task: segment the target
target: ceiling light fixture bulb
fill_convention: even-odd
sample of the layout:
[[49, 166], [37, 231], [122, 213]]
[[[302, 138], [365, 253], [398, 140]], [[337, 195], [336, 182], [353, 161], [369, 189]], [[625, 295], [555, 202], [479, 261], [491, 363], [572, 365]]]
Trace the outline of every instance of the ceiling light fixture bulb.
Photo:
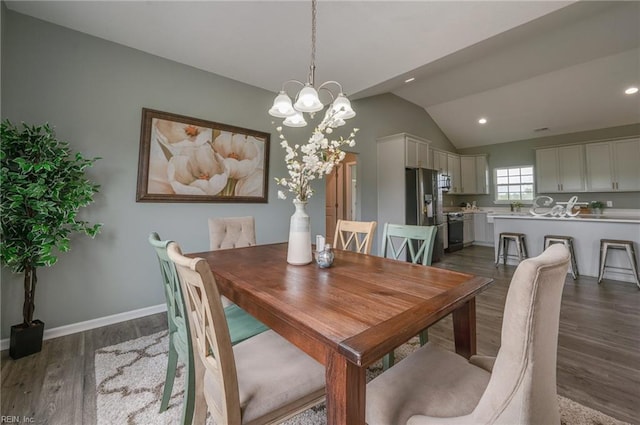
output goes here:
[[480, 118], [478, 121], [479, 124], [485, 124], [487, 123], [487, 119], [485, 118]]
[[412, 77], [407, 79], [403, 82], [407, 83], [411, 82], [415, 80], [415, 77]]
[[630, 87], [625, 90], [625, 94], [634, 94], [638, 92], [638, 87], [633, 86], [631, 87]]

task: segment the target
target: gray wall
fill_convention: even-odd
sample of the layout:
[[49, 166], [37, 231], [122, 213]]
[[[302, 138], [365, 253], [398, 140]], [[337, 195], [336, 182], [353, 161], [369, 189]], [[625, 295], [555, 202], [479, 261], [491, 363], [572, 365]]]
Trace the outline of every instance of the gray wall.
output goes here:
[[[102, 186], [95, 203], [81, 212], [82, 218], [105, 223], [103, 230], [94, 240], [78, 235], [73, 238], [71, 252], [62, 254], [56, 266], [39, 270], [39, 284], [36, 295], [36, 316], [51, 328], [164, 303], [156, 260], [146, 241], [150, 231], [157, 231], [162, 237], [177, 240], [186, 252], [208, 250], [207, 218], [213, 216], [255, 215], [258, 244], [287, 240], [289, 218], [293, 212], [292, 202], [278, 200], [274, 177], [286, 177], [284, 158], [271, 117], [266, 113], [273, 99], [273, 93], [6, 10], [3, 4], [2, 65], [2, 118], [31, 123], [48, 122], [55, 126], [58, 137], [69, 141], [73, 148], [89, 156], [103, 157], [89, 172], [91, 178]], [[233, 204], [135, 203], [141, 111], [142, 106], [271, 133], [268, 204]], [[393, 95], [384, 95], [353, 102], [358, 115], [347, 125], [361, 128], [353, 152], [359, 154], [359, 168], [361, 219], [376, 220], [376, 138], [404, 131], [433, 140], [434, 146], [453, 151], [453, 147], [424, 110]], [[1, 294], [1, 337], [8, 337], [10, 325], [21, 322], [22, 278], [3, 268]], [[313, 234], [324, 233], [324, 185], [316, 181], [316, 194], [309, 203]], [[311, 129], [288, 132], [290, 142], [304, 141], [309, 137]], [[283, 80], [294, 77], [283, 72]]]
[[[500, 167], [522, 165], [535, 165], [535, 149], [540, 147], [592, 142], [603, 140], [636, 136], [640, 135], [640, 123], [630, 125], [545, 137], [516, 141], [473, 148], [459, 149], [458, 154], [488, 154], [491, 185], [493, 184], [493, 168]], [[615, 208], [627, 208], [640, 209], [640, 192], [631, 192], [615, 193], [609, 192], [607, 193], [576, 193], [580, 201], [598, 200], [603, 201], [611, 200]], [[493, 195], [461, 195], [456, 197], [456, 205], [460, 202], [470, 202], [477, 199], [478, 205], [488, 207], [493, 205]], [[572, 195], [558, 194], [549, 194], [557, 201], [566, 201]]]

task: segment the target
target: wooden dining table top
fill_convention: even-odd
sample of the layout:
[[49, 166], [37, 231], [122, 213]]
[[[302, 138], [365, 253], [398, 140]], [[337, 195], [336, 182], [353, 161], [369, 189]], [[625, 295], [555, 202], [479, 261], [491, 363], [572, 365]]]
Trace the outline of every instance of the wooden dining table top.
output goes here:
[[283, 336], [320, 362], [326, 364], [328, 351], [335, 352], [359, 368], [368, 366], [436, 321], [472, 300], [491, 283], [492, 279], [459, 272], [347, 251], [335, 250], [335, 260], [330, 268], [320, 268], [314, 262], [304, 266], [289, 265], [286, 261], [287, 243], [279, 243], [241, 248], [195, 253], [187, 256], [204, 258], [208, 262], [222, 294]]

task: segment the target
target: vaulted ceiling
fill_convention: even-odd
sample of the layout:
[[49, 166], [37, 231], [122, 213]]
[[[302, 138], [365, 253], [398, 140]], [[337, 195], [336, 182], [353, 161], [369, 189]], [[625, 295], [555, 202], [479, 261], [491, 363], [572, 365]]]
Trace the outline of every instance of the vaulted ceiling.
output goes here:
[[[640, 122], [640, 94], [624, 95], [626, 87], [640, 85], [640, 2], [563, 2], [527, 1], [519, 2], [333, 1], [319, 0], [317, 22], [316, 83], [336, 79], [353, 99], [389, 92], [425, 108], [457, 148], [462, 148]], [[311, 18], [309, 1], [148, 1], [142, 2], [8, 1], [9, 9], [275, 92], [286, 79], [306, 80], [310, 58]], [[488, 120], [483, 126], [477, 122], [482, 116]]]

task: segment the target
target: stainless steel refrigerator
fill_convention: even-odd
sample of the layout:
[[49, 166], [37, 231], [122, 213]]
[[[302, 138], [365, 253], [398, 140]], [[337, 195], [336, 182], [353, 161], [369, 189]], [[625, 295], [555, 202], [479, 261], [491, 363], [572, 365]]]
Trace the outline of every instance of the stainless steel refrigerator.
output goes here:
[[405, 224], [428, 226], [437, 226], [437, 231], [435, 245], [433, 251], [432, 262], [440, 261], [443, 257], [444, 251], [443, 235], [446, 218], [443, 213], [442, 206], [442, 190], [439, 183], [440, 180], [438, 171], [436, 170], [413, 168], [405, 168], [405, 175], [406, 180], [405, 185], [406, 194], [405, 219]]

